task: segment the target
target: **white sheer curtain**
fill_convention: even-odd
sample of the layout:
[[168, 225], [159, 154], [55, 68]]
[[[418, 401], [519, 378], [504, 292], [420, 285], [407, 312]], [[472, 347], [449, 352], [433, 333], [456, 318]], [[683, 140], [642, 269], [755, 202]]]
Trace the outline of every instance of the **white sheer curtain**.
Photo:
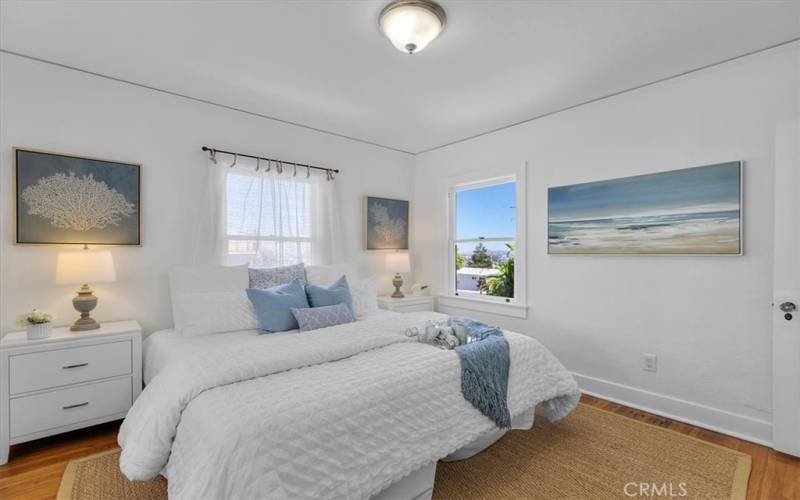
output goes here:
[[231, 265], [248, 264], [254, 267], [271, 267], [298, 263], [323, 264], [342, 261], [342, 230], [339, 215], [335, 181], [327, 181], [324, 174], [313, 171], [309, 177], [305, 168], [298, 168], [295, 176], [293, 166], [285, 166], [282, 174], [277, 173], [275, 166], [266, 172], [266, 161], [257, 172], [254, 163], [245, 163], [240, 159], [235, 167], [229, 168], [230, 162], [220, 159], [218, 164], [209, 163], [206, 191], [209, 201], [200, 233], [205, 241], [198, 244], [198, 261]]
[[225, 172], [222, 167], [208, 159], [205, 170], [205, 176], [202, 184], [196, 216], [197, 218], [196, 235], [193, 247], [193, 264], [220, 264], [224, 262], [225, 248], [225, 225], [224, 221], [226, 200], [225, 191]]

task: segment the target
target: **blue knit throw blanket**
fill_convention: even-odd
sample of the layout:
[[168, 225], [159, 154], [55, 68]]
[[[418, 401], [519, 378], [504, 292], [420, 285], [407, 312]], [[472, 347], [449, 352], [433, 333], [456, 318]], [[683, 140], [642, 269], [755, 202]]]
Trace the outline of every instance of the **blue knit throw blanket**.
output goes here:
[[464, 317], [451, 317], [448, 321], [449, 326], [462, 325], [467, 328], [470, 336], [480, 339], [455, 348], [459, 357], [462, 370], [462, 391], [464, 398], [485, 415], [491, 419], [501, 428], [511, 428], [511, 418], [507, 403], [508, 382], [510, 361], [508, 343], [499, 329]]

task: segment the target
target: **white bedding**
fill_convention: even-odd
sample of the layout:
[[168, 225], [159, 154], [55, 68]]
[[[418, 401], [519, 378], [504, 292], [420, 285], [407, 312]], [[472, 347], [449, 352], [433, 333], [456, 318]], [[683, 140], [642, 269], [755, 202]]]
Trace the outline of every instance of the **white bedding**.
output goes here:
[[[227, 344], [162, 366], [129, 413], [120, 431], [121, 469], [130, 479], [146, 479], [162, 472], [168, 477], [170, 498], [368, 498], [416, 470], [447, 455], [497, 427], [464, 399], [460, 391], [461, 371], [457, 353], [414, 342], [402, 335], [407, 326], [421, 326], [428, 319], [444, 317], [436, 313], [414, 313], [379, 317], [302, 334], [268, 335], [234, 345]], [[579, 391], [573, 378], [542, 344], [526, 336], [505, 332], [510, 347], [509, 408], [514, 417], [541, 402], [547, 418], [563, 418], [577, 403]]]
[[[204, 352], [212, 352], [224, 346], [236, 345], [245, 345], [249, 342], [259, 342], [259, 330], [246, 330], [207, 335], [191, 336], [185, 336], [174, 329], [166, 329], [150, 334], [143, 342], [143, 378], [145, 384], [149, 384], [151, 379], [166, 366], [196, 357]], [[400, 313], [384, 310], [378, 310], [360, 319], [360, 321], [376, 318], [396, 316]], [[292, 330], [267, 335], [276, 335], [297, 334], [300, 330]]]

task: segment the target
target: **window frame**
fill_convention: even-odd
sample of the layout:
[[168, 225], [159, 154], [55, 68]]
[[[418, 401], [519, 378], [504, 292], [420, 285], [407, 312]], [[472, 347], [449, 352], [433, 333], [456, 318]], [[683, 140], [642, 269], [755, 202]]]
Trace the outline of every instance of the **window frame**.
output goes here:
[[[438, 297], [440, 304], [446, 306], [523, 318], [527, 317], [527, 288], [526, 257], [527, 253], [526, 222], [526, 178], [527, 162], [515, 168], [497, 169], [493, 175], [487, 170], [461, 175], [450, 179], [446, 186], [447, 198], [447, 225], [448, 229], [445, 254], [446, 258], [444, 282], [442, 289], [446, 292]], [[516, 207], [515, 217], [516, 223], [515, 247], [514, 298], [508, 298], [474, 294], [457, 294], [456, 286], [455, 247], [459, 242], [470, 241], [510, 241], [507, 237], [460, 240], [456, 238], [456, 192], [488, 187], [515, 181]]]

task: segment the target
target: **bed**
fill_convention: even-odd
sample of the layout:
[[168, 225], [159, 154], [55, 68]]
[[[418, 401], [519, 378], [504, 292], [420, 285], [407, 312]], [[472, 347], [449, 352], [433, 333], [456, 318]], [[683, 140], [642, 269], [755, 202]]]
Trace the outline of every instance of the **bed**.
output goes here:
[[[162, 473], [168, 480], [169, 497], [177, 499], [321, 498], [430, 499], [437, 460], [465, 458], [491, 444], [505, 432], [469, 403], [461, 394], [461, 370], [457, 353], [421, 343], [403, 334], [408, 327], [423, 327], [429, 320], [444, 320], [447, 316], [435, 312], [397, 313], [382, 311], [363, 316], [358, 321], [312, 331], [259, 335], [255, 328], [186, 338], [173, 329], [156, 332], [144, 341], [144, 376], [147, 385], [123, 422], [118, 439], [121, 449], [120, 469], [131, 480], [146, 480]], [[539, 405], [548, 419], [560, 419], [576, 406], [580, 393], [573, 377], [546, 348], [529, 336], [504, 331], [509, 347], [508, 407], [512, 416], [512, 428], [531, 428], [534, 406]]]
[[[143, 361], [143, 380], [145, 385], [149, 384], [151, 379], [168, 365], [178, 363], [185, 359], [194, 357], [201, 353], [210, 351], [234, 343], [244, 345], [263, 340], [257, 329], [251, 329], [235, 331], [217, 335], [209, 335], [190, 337], [184, 336], [174, 328], [156, 331], [145, 338], [142, 345]], [[385, 310], [376, 310], [361, 318], [361, 321], [384, 317], [396, 317], [398, 313]], [[299, 333], [297, 329], [291, 331], [275, 333], [270, 335], [291, 335]]]

